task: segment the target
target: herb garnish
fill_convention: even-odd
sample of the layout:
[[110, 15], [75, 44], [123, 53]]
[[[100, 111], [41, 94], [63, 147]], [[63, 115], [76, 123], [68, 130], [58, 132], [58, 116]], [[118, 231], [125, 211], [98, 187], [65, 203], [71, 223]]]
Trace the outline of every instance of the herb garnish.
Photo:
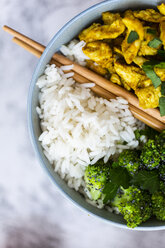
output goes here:
[[131, 43], [140, 38], [139, 37], [139, 36], [137, 32], [135, 31], [131, 31], [128, 37], [127, 42], [127, 43]]
[[119, 167], [115, 168], [111, 168], [110, 171], [110, 176], [109, 180], [105, 185], [104, 189], [103, 190], [103, 194], [105, 194], [104, 203], [106, 203], [114, 198], [120, 186], [124, 187], [122, 188], [127, 188], [131, 185], [130, 184], [131, 177], [126, 168], [122, 167]]
[[165, 96], [163, 96], [159, 98], [159, 104], [160, 114], [161, 116], [165, 116]]
[[147, 62], [145, 62], [142, 67], [143, 71], [144, 71], [148, 78], [150, 78], [155, 88], [157, 88], [160, 84], [161, 86], [161, 81], [160, 79], [154, 71], [153, 66], [154, 68], [155, 62], [152, 63], [151, 61], [150, 64]]
[[151, 34], [156, 35], [156, 30], [154, 29], [149, 29], [151, 28], [147, 29], [147, 33]]
[[158, 48], [161, 43], [162, 45], [162, 41], [158, 38], [155, 38], [149, 42], [148, 45], [149, 47], [154, 48]]
[[162, 81], [161, 90], [161, 95], [165, 96], [165, 80], [163, 83]]
[[157, 171], [152, 171], [142, 170], [138, 172], [133, 178], [131, 182], [135, 185], [137, 185], [141, 187], [142, 189], [147, 190], [152, 194], [158, 190], [159, 190], [159, 175]]
[[115, 184], [111, 183], [113, 182], [108, 182], [107, 184], [106, 182], [105, 188], [104, 186], [103, 192], [105, 195], [103, 202], [104, 204], [108, 202], [109, 201], [113, 200], [117, 193], [119, 186]]
[[156, 63], [155, 67], [163, 69], [165, 69], [165, 62], [161, 62], [157, 64]]
[[128, 188], [130, 184], [129, 185], [130, 177], [130, 176], [126, 168], [122, 167], [116, 167], [118, 168], [114, 168], [110, 169], [110, 178], [111, 182], [119, 186], [122, 186], [124, 188]]

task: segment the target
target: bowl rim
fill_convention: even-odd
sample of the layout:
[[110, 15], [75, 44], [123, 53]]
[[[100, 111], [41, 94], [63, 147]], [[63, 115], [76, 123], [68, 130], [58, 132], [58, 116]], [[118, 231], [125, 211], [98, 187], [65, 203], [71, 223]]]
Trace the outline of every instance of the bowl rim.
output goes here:
[[32, 118], [31, 119], [32, 113], [32, 103], [33, 91], [36, 84], [36, 79], [41, 66], [43, 61], [47, 55], [48, 52], [50, 48], [51, 48], [55, 41], [67, 27], [71, 25], [73, 22], [81, 17], [91, 10], [98, 8], [98, 6], [108, 5], [109, 1], [114, 3], [119, 1], [117, 0], [105, 0], [101, 2], [93, 5], [83, 11], [79, 13], [70, 20], [55, 34], [46, 47], [39, 60], [36, 66], [32, 75], [32, 77], [29, 88], [27, 102], [27, 113], [28, 131], [30, 138], [30, 140], [36, 156], [39, 162], [42, 167], [46, 172], [53, 183], [58, 189], [62, 194], [63, 196], [69, 200], [77, 207], [81, 210], [84, 211], [92, 216], [96, 217], [101, 220], [116, 227], [132, 231], [154, 231], [163, 230], [165, 229], [165, 225], [163, 226], [152, 226], [154, 227], [140, 226], [136, 227], [133, 229], [128, 228], [126, 224], [123, 224], [112, 221], [105, 218], [94, 213], [80, 205], [80, 204], [64, 191], [58, 184], [53, 176], [50, 172], [42, 159], [38, 150], [37, 143], [35, 139], [35, 134], [34, 134]]

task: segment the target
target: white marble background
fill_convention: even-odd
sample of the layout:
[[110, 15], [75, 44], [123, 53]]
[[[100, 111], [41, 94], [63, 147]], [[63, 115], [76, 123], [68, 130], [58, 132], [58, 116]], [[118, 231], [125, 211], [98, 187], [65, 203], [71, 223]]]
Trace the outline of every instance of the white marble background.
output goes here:
[[[99, 247], [108, 248], [165, 248], [165, 231], [147, 232], [138, 232], [119, 229], [88, 215], [80, 210], [62, 196], [44, 173], [34, 155], [32, 147], [30, 143], [27, 129], [26, 110], [26, 105], [28, 89], [33, 71], [37, 63], [37, 59], [10, 41], [12, 37], [0, 29], [0, 111], [1, 115], [0, 120], [0, 149], [1, 153], [0, 158], [0, 248], [59, 248], [64, 247], [71, 248], [101, 248]], [[94, 4], [102, 1], [96, 0], [8, 0], [0, 0], [0, 25], [8, 25], [46, 45], [52, 37], [68, 20], [81, 11]]]

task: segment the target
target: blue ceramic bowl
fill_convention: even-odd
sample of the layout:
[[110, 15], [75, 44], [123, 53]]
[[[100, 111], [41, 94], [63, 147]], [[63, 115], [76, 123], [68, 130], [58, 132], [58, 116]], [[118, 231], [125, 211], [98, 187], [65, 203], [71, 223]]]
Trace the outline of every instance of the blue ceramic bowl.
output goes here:
[[[65, 196], [82, 209], [86, 210], [90, 214], [94, 215], [109, 223], [122, 228], [127, 228], [126, 224], [121, 216], [107, 211], [103, 209], [99, 209], [87, 203], [83, 197], [77, 192], [72, 189], [70, 189], [67, 185], [52, 168], [49, 162], [45, 156], [38, 138], [41, 134], [40, 123], [38, 116], [36, 112], [36, 106], [38, 106], [38, 93], [39, 91], [36, 82], [39, 76], [43, 74], [46, 65], [50, 60], [52, 56], [55, 52], [59, 50], [60, 46], [67, 43], [71, 40], [78, 35], [81, 30], [93, 22], [97, 19], [101, 17], [101, 13], [109, 10], [112, 11], [121, 11], [130, 8], [135, 8], [152, 7], [157, 5], [160, 1], [152, 0], [140, 0], [136, 1], [132, 0], [108, 0], [95, 5], [84, 11], [75, 17], [64, 26], [53, 38], [49, 43], [41, 57], [35, 70], [32, 79], [29, 92], [28, 101], [28, 124], [32, 143], [37, 156], [41, 164], [45, 171], [55, 184]], [[165, 222], [161, 222], [154, 219], [152, 219], [138, 227], [134, 229], [144, 231], [165, 229]]]

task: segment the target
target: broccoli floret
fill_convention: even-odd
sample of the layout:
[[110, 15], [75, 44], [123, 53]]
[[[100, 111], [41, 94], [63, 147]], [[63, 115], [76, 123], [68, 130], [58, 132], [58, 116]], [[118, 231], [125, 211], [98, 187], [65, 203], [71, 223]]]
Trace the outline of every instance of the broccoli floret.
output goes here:
[[158, 135], [157, 134], [155, 141], [156, 139], [156, 144], [157, 144], [161, 160], [161, 164], [165, 164], [165, 130], [163, 131]]
[[152, 203], [153, 213], [159, 221], [160, 220], [165, 221], [165, 198], [162, 192], [156, 192], [156, 193], [152, 195]]
[[165, 181], [165, 164], [164, 164], [159, 167], [159, 171], [160, 179], [164, 181]]
[[100, 198], [102, 194], [102, 190], [103, 190], [105, 184], [109, 177], [110, 163], [104, 163], [103, 160], [99, 160], [96, 164], [92, 165], [88, 165], [88, 166], [85, 171], [84, 179], [87, 187], [90, 193], [93, 200], [96, 200]]
[[165, 181], [162, 181], [161, 179], [160, 184], [160, 188], [161, 192], [165, 195]]
[[129, 173], [130, 171], [130, 174], [134, 175], [139, 168], [140, 164], [140, 159], [139, 161], [140, 153], [138, 150], [125, 150], [121, 153], [120, 154], [118, 160], [118, 162], [114, 162], [112, 166], [115, 167], [119, 166], [124, 167], [128, 170]]
[[165, 164], [163, 164], [159, 167], [159, 171], [160, 183], [160, 190], [163, 191], [161, 192], [165, 194]]
[[146, 143], [142, 149], [142, 154], [141, 152], [140, 158], [142, 162], [146, 168], [147, 169], [149, 170], [156, 169], [159, 167], [161, 160], [161, 159], [158, 147], [155, 141], [156, 140], [149, 139]]
[[112, 204], [113, 207], [117, 207], [119, 211], [127, 222], [127, 226], [133, 228], [134, 228], [147, 220], [151, 217], [152, 213], [151, 202], [151, 198], [150, 194], [145, 191], [141, 190], [134, 186], [131, 186], [127, 189], [123, 189], [123, 187], [121, 192], [117, 194]]

